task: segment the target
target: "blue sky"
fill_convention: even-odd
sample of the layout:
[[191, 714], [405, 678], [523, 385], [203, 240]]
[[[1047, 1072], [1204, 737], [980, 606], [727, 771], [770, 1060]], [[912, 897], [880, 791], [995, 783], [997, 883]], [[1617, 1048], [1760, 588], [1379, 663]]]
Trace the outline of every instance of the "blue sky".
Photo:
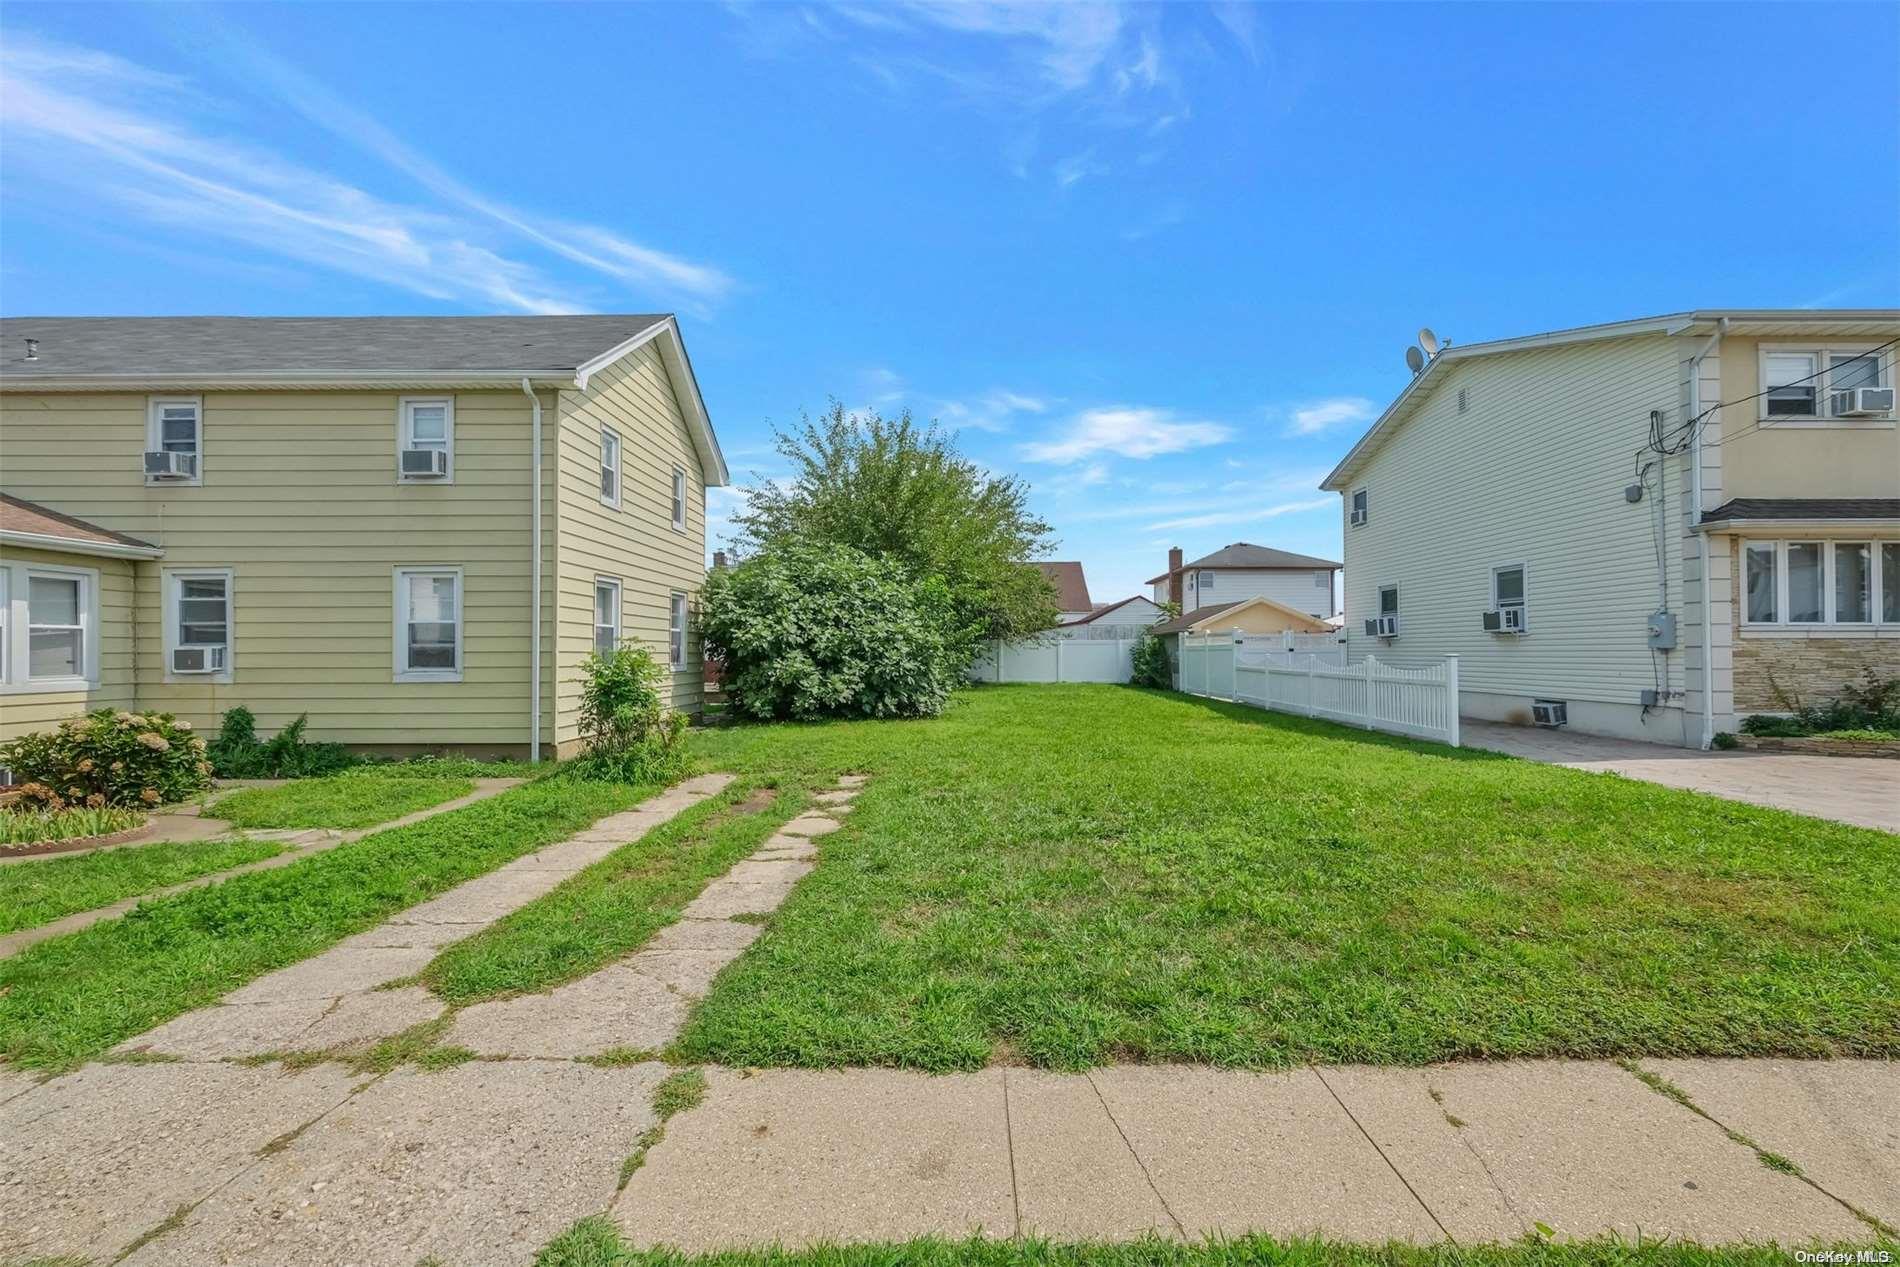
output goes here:
[[10, 3], [1, 17], [0, 308], [9, 313], [339, 314], [677, 310], [734, 472], [774, 476], [767, 425], [839, 400], [940, 418], [990, 468], [1023, 475], [1101, 601], [1134, 593], [1176, 543], [1194, 555], [1240, 539], [1338, 558], [1339, 511], [1315, 484], [1407, 377], [1401, 354], [1422, 324], [1462, 342], [1701, 306], [1892, 306], [1900, 303], [1900, 6], [1101, 6], [1025, 4], [123, 7]]

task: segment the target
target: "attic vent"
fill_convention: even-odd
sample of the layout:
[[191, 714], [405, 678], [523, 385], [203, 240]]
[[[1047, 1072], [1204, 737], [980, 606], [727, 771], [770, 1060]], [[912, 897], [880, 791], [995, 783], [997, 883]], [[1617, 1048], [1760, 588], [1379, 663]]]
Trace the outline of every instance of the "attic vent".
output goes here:
[[1457, 393], [1457, 411], [1461, 414], [1467, 412], [1468, 406], [1468, 396], [1466, 388], [1461, 387]]

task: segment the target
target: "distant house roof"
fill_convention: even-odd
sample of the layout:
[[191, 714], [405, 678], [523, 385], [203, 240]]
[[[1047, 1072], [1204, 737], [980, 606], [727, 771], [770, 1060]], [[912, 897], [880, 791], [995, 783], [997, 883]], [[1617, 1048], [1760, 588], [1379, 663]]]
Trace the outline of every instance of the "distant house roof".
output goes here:
[[1090, 611], [1085, 616], [1069, 621], [1059, 623], [1058, 627], [1071, 627], [1091, 624], [1132, 603], [1143, 601], [1142, 596], [1137, 595], [1126, 598], [1115, 603], [1099, 606]]
[[163, 552], [152, 544], [61, 513], [44, 506], [5, 494], [0, 494], [0, 539], [15, 545], [123, 557], [160, 557]]
[[123, 390], [378, 387], [453, 387], [517, 389], [524, 378], [541, 387], [584, 389], [591, 375], [650, 342], [659, 348], [698, 446], [708, 484], [724, 485], [730, 479], [674, 318], [668, 314], [406, 317], [0, 317], [0, 387], [35, 390]]
[[1082, 566], [1079, 561], [1053, 561], [1034, 564], [1055, 587], [1057, 592], [1057, 608], [1061, 611], [1089, 611], [1095, 606], [1090, 598]]
[[1839, 521], [1900, 520], [1900, 498], [1736, 498], [1704, 514], [1700, 523], [1706, 525], [1743, 521], [1765, 522], [1782, 521]]
[[1262, 596], [1254, 596], [1227, 603], [1204, 606], [1172, 620], [1153, 626], [1150, 631], [1156, 635], [1189, 632], [1219, 617], [1245, 607], [1262, 606], [1272, 609], [1307, 625], [1325, 627], [1326, 620]]
[[[1199, 569], [1337, 569], [1343, 566], [1337, 562], [1238, 541], [1183, 565], [1180, 571]], [[1160, 583], [1174, 574], [1172, 569], [1148, 580], [1148, 584]]]

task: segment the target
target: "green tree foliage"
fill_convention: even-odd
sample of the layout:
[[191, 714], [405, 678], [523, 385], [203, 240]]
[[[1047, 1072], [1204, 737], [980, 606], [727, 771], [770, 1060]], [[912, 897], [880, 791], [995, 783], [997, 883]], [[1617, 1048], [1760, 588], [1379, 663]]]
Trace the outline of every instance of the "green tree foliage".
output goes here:
[[671, 782], [684, 772], [683, 738], [686, 716], [667, 708], [664, 690], [671, 673], [643, 646], [620, 646], [608, 653], [591, 653], [582, 664], [580, 720], [587, 753], [568, 767], [577, 776], [623, 782]]
[[706, 648], [723, 666], [722, 684], [735, 713], [755, 719], [813, 719], [830, 716], [905, 717], [939, 713], [967, 664], [948, 587], [939, 577], [916, 578], [896, 559], [873, 557], [850, 546], [792, 541], [773, 546], [734, 568], [712, 573], [703, 592], [701, 628]]
[[1173, 685], [1172, 668], [1165, 639], [1150, 632], [1144, 632], [1131, 651], [1132, 665], [1131, 685], [1170, 689]]
[[852, 416], [836, 400], [818, 420], [804, 415], [796, 428], [776, 433], [776, 449], [792, 468], [791, 480], [754, 489], [735, 519], [746, 551], [767, 551], [791, 542], [837, 545], [902, 564], [913, 578], [940, 577], [970, 655], [979, 639], [1018, 637], [1051, 627], [1058, 616], [1055, 590], [1028, 561], [1047, 556], [1052, 546], [1052, 528], [1028, 509], [1028, 487], [1013, 477], [991, 475], [959, 453], [953, 437], [933, 424], [918, 426], [907, 411], [887, 420], [874, 411]]

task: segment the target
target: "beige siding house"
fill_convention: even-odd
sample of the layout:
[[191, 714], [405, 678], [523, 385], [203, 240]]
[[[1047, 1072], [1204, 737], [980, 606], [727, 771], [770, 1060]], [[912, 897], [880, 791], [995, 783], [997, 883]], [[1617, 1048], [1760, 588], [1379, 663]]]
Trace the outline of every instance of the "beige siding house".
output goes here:
[[1535, 699], [1561, 701], [1571, 729], [1701, 747], [1748, 715], [1830, 697], [1867, 669], [1900, 677], [1900, 438], [1892, 394], [1900, 311], [1698, 311], [1450, 348], [1433, 356], [1322, 485], [1341, 494], [1349, 656], [1460, 656], [1461, 711], [1473, 718], [1530, 723]]
[[[728, 478], [674, 319], [664, 316], [458, 318], [10, 318], [0, 323], [0, 487], [10, 498], [0, 533], [6, 659], [0, 689], [0, 739], [103, 705], [161, 708], [208, 728], [234, 703], [250, 707], [267, 734], [307, 711], [311, 737], [391, 752], [443, 749], [542, 755], [575, 746], [578, 665], [595, 645], [639, 641], [674, 668], [674, 705], [696, 711], [703, 679], [690, 614], [705, 568], [705, 489]], [[82, 618], [72, 632], [45, 624], [71, 600]]]
[[1154, 602], [1173, 601], [1183, 612], [1232, 604], [1246, 598], [1262, 597], [1322, 621], [1335, 613], [1334, 594], [1338, 562], [1238, 541], [1187, 563], [1180, 548], [1170, 549], [1167, 571], [1149, 580]]

